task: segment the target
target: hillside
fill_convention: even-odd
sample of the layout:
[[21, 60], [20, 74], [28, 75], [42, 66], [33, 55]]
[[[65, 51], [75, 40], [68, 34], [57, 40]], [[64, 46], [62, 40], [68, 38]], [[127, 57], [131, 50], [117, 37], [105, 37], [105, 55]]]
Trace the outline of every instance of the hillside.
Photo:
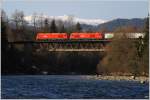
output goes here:
[[120, 27], [128, 26], [132, 26], [138, 29], [138, 30], [142, 30], [144, 26], [144, 24], [146, 20], [144, 19], [138, 18], [135, 18], [131, 19], [117, 19], [110, 21], [109, 21], [105, 23], [103, 23], [97, 26], [96, 29], [97, 30], [106, 30], [111, 32]]

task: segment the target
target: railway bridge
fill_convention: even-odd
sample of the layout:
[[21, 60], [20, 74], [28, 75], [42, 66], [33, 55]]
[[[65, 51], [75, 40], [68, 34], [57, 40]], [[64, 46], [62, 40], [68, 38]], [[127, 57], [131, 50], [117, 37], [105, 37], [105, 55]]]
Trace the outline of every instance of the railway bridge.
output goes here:
[[[94, 52], [96, 51], [101, 52], [105, 52], [105, 45], [109, 43], [110, 42], [112, 41], [109, 40], [51, 40], [47, 41], [20, 41], [8, 42], [9, 47], [19, 45], [27, 46], [25, 47], [31, 46], [35, 48], [36, 48], [36, 50], [37, 52], [43, 49], [47, 50], [51, 52], [53, 51], [57, 52], [61, 51], [66, 52], [79, 51], [77, 52], [84, 51]], [[28, 49], [27, 47], [26, 49]]]

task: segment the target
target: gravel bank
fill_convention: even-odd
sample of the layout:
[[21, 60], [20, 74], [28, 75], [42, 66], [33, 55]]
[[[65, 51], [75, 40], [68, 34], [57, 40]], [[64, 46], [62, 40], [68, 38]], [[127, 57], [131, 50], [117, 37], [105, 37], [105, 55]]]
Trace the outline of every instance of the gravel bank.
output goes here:
[[149, 77], [139, 76], [141, 77], [135, 77], [135, 78], [134, 80], [134, 76], [109, 76], [95, 75], [90, 75], [86, 76], [87, 79], [91, 79], [104, 80], [121, 80], [134, 81], [147, 82], [149, 82]]

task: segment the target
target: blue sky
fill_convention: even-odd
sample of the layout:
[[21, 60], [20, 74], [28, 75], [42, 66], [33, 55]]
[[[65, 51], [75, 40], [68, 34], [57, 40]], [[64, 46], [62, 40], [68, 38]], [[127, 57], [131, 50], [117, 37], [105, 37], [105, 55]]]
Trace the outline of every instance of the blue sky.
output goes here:
[[25, 15], [31, 15], [35, 12], [40, 14], [41, 13], [45, 14], [46, 15], [54, 16], [73, 15], [82, 18], [94, 19], [98, 18], [102, 19], [107, 20], [118, 18], [143, 18], [147, 16], [148, 14], [148, 0], [106, 0], [3, 0], [2, 7], [7, 14], [7, 15], [11, 16], [11, 15], [16, 9], [24, 11]]

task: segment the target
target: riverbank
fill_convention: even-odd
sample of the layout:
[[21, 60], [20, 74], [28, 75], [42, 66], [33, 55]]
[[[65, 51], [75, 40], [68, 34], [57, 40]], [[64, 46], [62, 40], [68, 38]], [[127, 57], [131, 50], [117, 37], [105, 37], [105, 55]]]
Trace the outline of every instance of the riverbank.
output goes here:
[[119, 81], [120, 80], [133, 81], [145, 82], [149, 82], [149, 77], [141, 76], [135, 77], [134, 79], [134, 76], [109, 76], [95, 75], [90, 75], [86, 76], [87, 79], [91, 79], [102, 80], [118, 80]]

